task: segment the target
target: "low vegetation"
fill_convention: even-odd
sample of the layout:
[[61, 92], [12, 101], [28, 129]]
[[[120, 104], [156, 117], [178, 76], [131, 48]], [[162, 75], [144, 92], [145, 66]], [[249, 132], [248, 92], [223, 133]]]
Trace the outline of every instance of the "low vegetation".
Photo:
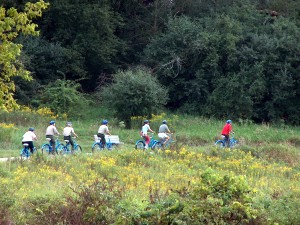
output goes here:
[[[300, 131], [298, 127], [288, 127], [283, 124], [275, 126], [265, 124], [257, 125], [247, 121], [235, 121], [234, 126], [236, 138], [241, 141], [237, 149], [217, 149], [214, 145], [224, 122], [211, 119], [199, 118], [183, 115], [152, 115], [150, 126], [156, 131], [163, 117], [168, 120], [170, 127], [175, 133], [176, 142], [168, 150], [156, 152], [134, 150], [134, 143], [139, 138], [138, 131], [142, 117], [132, 117], [132, 130], [126, 130], [120, 121], [111, 118], [109, 125], [113, 134], [118, 134], [124, 143], [115, 150], [91, 154], [92, 136], [96, 131], [102, 118], [91, 115], [104, 115], [105, 111], [89, 112], [90, 117], [73, 123], [76, 132], [79, 136], [78, 142], [83, 146], [83, 154], [74, 156], [49, 156], [38, 153], [29, 160], [12, 159], [6, 162], [0, 163], [1, 190], [0, 201], [0, 224], [149, 224], [298, 224], [300, 220], [298, 212], [300, 192], [299, 185], [299, 168], [300, 156], [298, 150], [300, 139]], [[29, 125], [33, 124], [40, 139], [37, 146], [43, 141], [45, 129], [50, 118], [55, 116], [44, 110], [45, 115], [23, 112], [1, 113], [0, 133], [9, 134], [6, 138], [1, 134], [1, 157], [18, 156], [20, 149], [20, 137]], [[67, 119], [56, 118], [59, 130]]]

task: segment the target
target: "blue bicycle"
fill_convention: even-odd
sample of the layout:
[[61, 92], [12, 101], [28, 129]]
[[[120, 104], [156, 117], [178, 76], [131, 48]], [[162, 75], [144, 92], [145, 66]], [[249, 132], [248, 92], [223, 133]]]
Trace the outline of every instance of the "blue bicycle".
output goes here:
[[[223, 139], [222, 139], [218, 140], [215, 142], [215, 145], [220, 148], [225, 148], [227, 144], [224, 137]], [[232, 148], [234, 147], [238, 144], [238, 140], [235, 139], [233, 134], [230, 138], [230, 146], [228, 147]]]
[[20, 150], [20, 155], [21, 159], [25, 159], [29, 158], [32, 154], [36, 153], [36, 151], [37, 151], [35, 147], [33, 149], [33, 153], [30, 152], [29, 145], [28, 143], [23, 143], [23, 147], [21, 151]]
[[52, 149], [52, 145], [51, 147], [50, 142], [51, 139], [50, 138], [46, 138], [46, 140], [50, 143], [47, 143], [43, 144], [41, 148], [42, 154], [46, 153], [49, 154], [59, 154], [63, 151], [64, 151], [65, 146], [59, 142], [58, 136], [55, 141], [55, 149]]
[[[150, 138], [150, 142], [148, 146], [150, 148], [153, 150], [158, 149], [160, 146], [160, 142], [159, 140], [155, 140], [153, 136], [153, 132], [150, 136], [149, 134]], [[143, 139], [142, 140], [138, 140], [135, 144], [135, 149], [137, 149], [144, 150], [146, 145], [145, 140]], [[144, 138], [142, 136], [140, 137]]]
[[76, 142], [75, 138], [73, 138], [74, 148], [74, 150], [72, 150], [72, 147], [69, 141], [70, 140], [63, 140], [67, 143], [66, 144], [64, 147], [63, 151], [60, 152], [63, 154], [78, 154], [82, 152], [82, 147]]
[[[105, 147], [101, 141], [100, 137], [99, 137], [96, 135], [94, 135], [95, 142], [93, 143], [92, 148], [92, 152], [100, 151], [104, 150]], [[109, 150], [111, 150], [117, 147], [117, 144], [111, 142], [110, 138], [107, 134], [105, 137], [106, 141], [106, 148]]]
[[[154, 147], [153, 145], [153, 149], [162, 149], [162, 150], [170, 148], [170, 145], [175, 142], [172, 137], [172, 134], [166, 134], [170, 137], [169, 140], [165, 143], [166, 138], [165, 140], [165, 138], [160, 139], [155, 145]], [[164, 143], [166, 144], [163, 144]]]

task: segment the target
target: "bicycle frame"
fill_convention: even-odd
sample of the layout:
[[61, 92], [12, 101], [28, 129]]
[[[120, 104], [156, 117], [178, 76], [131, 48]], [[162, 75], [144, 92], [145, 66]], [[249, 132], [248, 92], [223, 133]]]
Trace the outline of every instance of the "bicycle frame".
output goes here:
[[76, 142], [76, 138], [74, 138], [72, 139], [74, 146], [74, 150], [71, 149], [71, 145], [69, 141], [70, 140], [65, 140], [66, 144], [64, 147], [64, 149], [63, 153], [71, 153], [78, 152], [82, 152], [82, 149], [80, 145]]
[[[215, 143], [215, 145], [220, 146], [218, 147], [222, 148], [226, 147], [227, 144], [225, 139], [219, 139], [221, 140], [217, 140]], [[232, 136], [231, 136], [229, 141], [230, 143], [229, 142], [229, 147], [232, 148], [238, 143], [238, 140], [235, 139], [233, 133]]]
[[51, 138], [47, 138], [45, 139], [49, 142], [48, 143], [44, 143], [41, 148], [43, 154], [45, 150], [45, 152], [49, 153], [48, 154], [54, 153], [53, 152], [57, 153], [62, 151], [64, 148], [65, 147], [64, 144], [60, 143], [58, 137], [57, 137], [55, 141], [55, 150], [52, 149], [52, 145], [50, 143]]
[[[172, 139], [172, 134], [167, 133], [168, 137], [169, 135], [169, 139], [165, 144], [164, 143], [164, 148], [169, 147], [170, 144], [174, 142], [173, 137]], [[163, 146], [162, 146], [166, 139], [167, 138], [160, 138], [159, 143], [160, 141], [161, 146], [159, 147], [163, 147]]]
[[[96, 135], [96, 137], [94, 134], [95, 141], [92, 145], [92, 152], [94, 152], [96, 150], [104, 150], [104, 147], [102, 141], [101, 143], [101, 138]], [[106, 147], [109, 151], [110, 150], [116, 145], [113, 143], [112, 144], [108, 135], [107, 137]]]
[[36, 149], [34, 146], [33, 153], [30, 152], [29, 145], [28, 143], [24, 143], [23, 146], [22, 151], [21, 149], [20, 154], [21, 158], [29, 158], [35, 151], [36, 153]]
[[[135, 149], [144, 149], [146, 145], [144, 138], [142, 137], [144, 136], [140, 136], [143, 138], [141, 141], [141, 139], [137, 141], [135, 145]], [[154, 139], [153, 134], [149, 135], [150, 137], [150, 141], [148, 146], [152, 149], [157, 145], [158, 142], [159, 144], [159, 141]]]

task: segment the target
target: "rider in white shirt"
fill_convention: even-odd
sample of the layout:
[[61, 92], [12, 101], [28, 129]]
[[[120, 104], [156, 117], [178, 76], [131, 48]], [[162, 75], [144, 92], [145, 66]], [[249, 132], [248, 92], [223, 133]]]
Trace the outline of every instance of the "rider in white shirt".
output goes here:
[[34, 132], [34, 128], [30, 127], [32, 128], [29, 128], [27, 132], [23, 135], [22, 144], [23, 144], [27, 143], [31, 153], [33, 153], [34, 145], [33, 146], [33, 141], [37, 141], [37, 137], [35, 133]]
[[72, 147], [72, 150], [74, 150], [74, 143], [72, 139], [72, 136], [78, 137], [74, 130], [73, 126], [72, 128], [72, 124], [71, 122], [67, 122], [66, 126], [63, 130], [63, 132], [64, 140], [68, 140]]
[[104, 147], [106, 147], [106, 142], [105, 137], [106, 133], [107, 135], [111, 135], [107, 125], [108, 125], [108, 121], [107, 120], [103, 120], [102, 123], [99, 128], [98, 131], [97, 135], [100, 139]]
[[162, 124], [159, 128], [159, 130], [158, 137], [162, 140], [163, 140], [165, 141], [161, 144], [165, 144], [170, 138], [170, 136], [166, 134], [172, 134], [167, 125], [167, 121], [165, 119], [164, 121], [163, 119]]
[[[50, 146], [51, 144], [53, 151], [55, 148], [55, 142], [54, 135], [57, 135], [55, 134], [59, 135], [59, 132], [57, 130], [55, 124], [56, 126], [55, 121], [50, 121], [50, 125], [47, 127], [46, 132], [46, 138], [50, 138]], [[54, 150], [53, 152], [55, 152]]]
[[145, 141], [145, 149], [148, 149], [148, 146], [150, 142], [150, 137], [148, 135], [148, 131], [152, 132], [153, 133], [154, 133], [153, 129], [152, 131], [149, 124], [149, 120], [145, 120], [144, 123], [144, 125], [142, 127], [142, 135]]

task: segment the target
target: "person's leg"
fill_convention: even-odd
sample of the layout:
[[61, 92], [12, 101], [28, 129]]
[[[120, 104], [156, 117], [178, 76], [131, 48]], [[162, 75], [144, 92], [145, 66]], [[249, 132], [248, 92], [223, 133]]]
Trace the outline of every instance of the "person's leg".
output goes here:
[[31, 154], [33, 154], [34, 147], [33, 142], [34, 141], [28, 141], [27, 143], [30, 145], [28, 146], [30, 150]]
[[55, 141], [54, 137], [51, 137], [50, 144], [52, 148], [52, 154], [56, 153], [55, 152]]
[[170, 139], [170, 138], [166, 133], [164, 138], [165, 140], [163, 144], [166, 144]]
[[148, 149], [148, 146], [150, 142], [150, 138], [147, 134], [145, 137], [144, 135], [145, 141], [145, 145], [146, 143], [145, 148]]
[[72, 152], [74, 149], [74, 143], [71, 137], [69, 137], [69, 143], [70, 141]]
[[67, 141], [66, 144], [66, 146], [67, 144], [69, 148], [68, 142], [71, 146], [71, 150], [74, 150], [74, 145], [71, 137], [69, 136], [64, 136], [64, 140]]
[[103, 145], [103, 149], [104, 148], [106, 147], [106, 143], [105, 136], [104, 134], [99, 134], [99, 136]]
[[229, 148], [230, 146], [230, 142], [229, 135], [223, 135], [225, 136], [225, 140], [226, 146], [224, 146]]
[[53, 135], [45, 135], [47, 136], [45, 137], [50, 139], [49, 143], [52, 149], [52, 153], [54, 153], [55, 149], [55, 140]]

